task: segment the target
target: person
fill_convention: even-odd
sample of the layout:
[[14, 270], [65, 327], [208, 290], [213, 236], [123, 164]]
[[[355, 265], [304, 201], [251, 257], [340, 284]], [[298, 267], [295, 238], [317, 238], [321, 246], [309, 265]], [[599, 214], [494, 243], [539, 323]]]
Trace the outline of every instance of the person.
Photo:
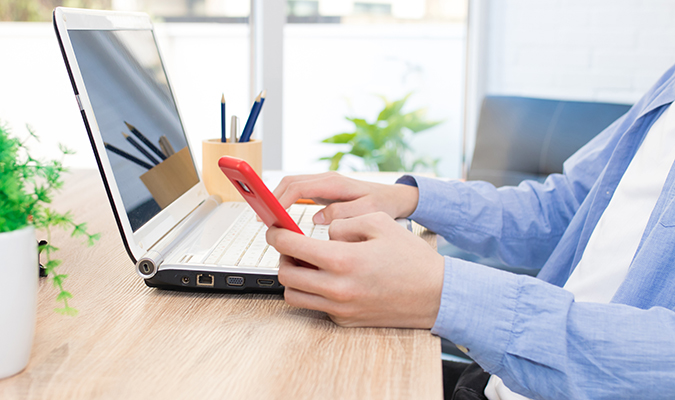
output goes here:
[[[486, 372], [474, 398], [504, 399], [654, 399], [675, 397], [675, 171], [675, 109], [669, 106], [675, 98], [675, 67], [670, 68], [632, 108], [567, 160], [562, 174], [552, 174], [542, 183], [526, 181], [516, 187], [497, 188], [485, 182], [440, 181], [421, 177], [405, 176], [392, 186], [350, 180], [334, 173], [286, 177], [273, 192], [286, 207], [300, 198], [309, 198], [327, 206], [313, 218], [316, 223], [330, 223], [330, 241], [318, 241], [283, 229], [269, 228], [266, 240], [280, 252], [279, 279], [285, 287], [285, 299], [290, 305], [324, 311], [339, 325], [422, 328], [454, 342]], [[393, 220], [400, 217], [411, 218], [461, 248], [485, 256], [495, 255], [508, 265], [541, 269], [536, 278], [512, 273], [441, 255]]]

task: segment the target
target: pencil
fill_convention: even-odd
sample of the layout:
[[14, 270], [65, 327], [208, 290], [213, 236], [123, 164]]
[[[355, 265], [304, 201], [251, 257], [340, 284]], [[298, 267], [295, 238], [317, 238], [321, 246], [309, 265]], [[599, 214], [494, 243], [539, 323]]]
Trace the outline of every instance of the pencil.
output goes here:
[[139, 131], [132, 125], [124, 121], [125, 124], [129, 130], [151, 150], [156, 154], [163, 160], [167, 158], [160, 150]]
[[227, 141], [226, 136], [226, 104], [224, 94], [223, 92], [221, 99], [221, 142], [225, 143]]
[[253, 132], [255, 124], [262, 107], [263, 102], [264, 104], [266, 94], [266, 90], [263, 90], [257, 97], [252, 107], [251, 112], [248, 119], [246, 123], [243, 131], [239, 139], [239, 142], [248, 142]]
[[237, 134], [239, 122], [239, 118], [233, 115], [231, 118], [230, 129], [230, 143], [237, 143]]
[[122, 150], [121, 150], [114, 146], [104, 142], [105, 147], [112, 152], [121, 156], [132, 162], [149, 170], [153, 168], [153, 166], [139, 159], [134, 156], [129, 154]]
[[294, 203], [299, 204], [310, 204], [308, 205], [318, 204], [311, 199], [300, 198]]
[[164, 154], [168, 157], [172, 156], [175, 152], [167, 137], [164, 135], [162, 135], [159, 140], [159, 144], [161, 149]]
[[126, 140], [130, 143], [140, 152], [147, 158], [155, 165], [159, 165], [159, 161], [156, 159], [144, 148], [133, 138], [129, 135], [123, 132], [122, 133]]

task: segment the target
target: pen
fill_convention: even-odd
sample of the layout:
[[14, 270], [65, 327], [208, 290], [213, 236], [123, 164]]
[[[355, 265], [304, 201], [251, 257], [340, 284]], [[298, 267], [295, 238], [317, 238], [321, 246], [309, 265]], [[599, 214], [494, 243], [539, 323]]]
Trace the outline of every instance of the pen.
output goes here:
[[112, 152], [117, 154], [128, 160], [133, 162], [140, 166], [141, 166], [147, 169], [152, 169], [153, 166], [139, 159], [134, 156], [129, 154], [122, 150], [121, 150], [114, 146], [104, 142], [105, 148]]
[[266, 92], [264, 89], [257, 97], [252, 107], [251, 112], [240, 137], [239, 142], [248, 142], [253, 132], [256, 121], [261, 110], [263, 104], [265, 100]]
[[230, 143], [237, 143], [237, 138], [238, 124], [239, 120], [237, 116], [232, 116], [231, 118], [230, 131]]
[[226, 142], [226, 104], [223, 92], [221, 99], [221, 142]]
[[159, 165], [159, 161], [156, 159], [146, 150], [133, 138], [129, 135], [123, 132], [122, 133], [126, 140], [130, 142], [133, 146], [147, 158], [155, 165]]
[[175, 152], [167, 137], [164, 135], [162, 135], [159, 140], [159, 144], [161, 149], [164, 154], [168, 157], [172, 156]]
[[132, 125], [124, 121], [125, 124], [130, 131], [149, 148], [163, 160], [165, 160], [167, 157], [139, 131]]

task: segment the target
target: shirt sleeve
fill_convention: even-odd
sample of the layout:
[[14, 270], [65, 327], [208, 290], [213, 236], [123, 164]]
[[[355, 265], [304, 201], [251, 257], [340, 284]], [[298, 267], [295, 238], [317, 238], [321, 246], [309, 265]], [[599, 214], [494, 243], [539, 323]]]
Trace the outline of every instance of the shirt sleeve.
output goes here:
[[507, 265], [529, 268], [541, 268], [559, 241], [579, 207], [605, 167], [627, 123], [625, 116], [616, 121], [566, 161], [563, 173], [550, 175], [544, 183], [525, 181], [518, 186], [497, 188], [491, 184], [479, 181], [453, 181], [445, 182], [432, 178], [405, 176], [396, 182], [419, 187], [418, 206], [410, 218], [442, 236], [458, 247], [484, 257], [496, 256]]
[[508, 388], [532, 399], [626, 399], [647, 398], [652, 399], [671, 398], [675, 390], [675, 312], [657, 306], [646, 310], [619, 304], [576, 303], [572, 294], [563, 289], [529, 276], [517, 275], [461, 260], [446, 257], [445, 273], [440, 310], [432, 332], [466, 348], [469, 355], [487, 371], [500, 377]]

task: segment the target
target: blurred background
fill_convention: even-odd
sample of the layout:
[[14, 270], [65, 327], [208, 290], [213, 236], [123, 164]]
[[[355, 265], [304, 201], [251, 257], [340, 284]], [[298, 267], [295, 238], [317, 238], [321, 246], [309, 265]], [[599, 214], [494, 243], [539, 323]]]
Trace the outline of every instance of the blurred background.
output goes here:
[[[346, 117], [363, 119], [373, 124], [385, 105], [380, 95], [393, 102], [411, 93], [400, 114], [425, 109], [424, 119], [440, 123], [416, 134], [404, 130], [413, 157], [438, 161], [434, 170], [439, 177], [461, 177], [464, 146], [469, 163], [480, 102], [485, 94], [518, 95], [558, 99], [634, 103], [675, 60], [675, 1], [655, 0], [287, 0], [284, 7], [274, 6], [282, 0], [94, 0], [88, 1], [0, 0], [0, 118], [20, 136], [25, 134], [24, 124], [30, 124], [42, 138], [42, 145], [33, 147], [38, 154], [48, 154], [59, 141], [77, 150], [65, 163], [73, 167], [96, 168], [51, 23], [52, 8], [62, 6], [148, 12], [156, 22], [157, 37], [192, 147], [200, 166], [201, 140], [218, 137], [220, 130], [219, 101], [224, 92], [229, 114], [246, 119], [254, 96], [265, 87], [262, 70], [280, 71], [280, 114], [266, 120], [255, 135], [267, 141], [279, 137], [281, 145], [265, 149], [269, 168], [300, 172], [323, 172], [331, 163], [320, 160], [350, 146], [322, 143], [325, 138], [354, 131], [355, 125]], [[251, 10], [276, 15], [284, 22], [279, 34], [256, 44], [264, 49], [282, 49], [280, 61], [257, 65], [250, 46], [257, 33], [251, 26]], [[371, 168], [358, 157], [346, 157], [340, 168], [346, 170]]]

